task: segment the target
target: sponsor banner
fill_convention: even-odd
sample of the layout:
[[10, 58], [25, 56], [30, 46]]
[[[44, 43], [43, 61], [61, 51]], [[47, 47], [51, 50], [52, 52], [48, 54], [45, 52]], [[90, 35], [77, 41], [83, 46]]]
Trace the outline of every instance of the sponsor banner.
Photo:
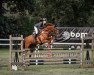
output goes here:
[[76, 40], [79, 40], [83, 37], [90, 36], [92, 35], [94, 31], [94, 27], [57, 27], [58, 30], [59, 28], [59, 35], [56, 39], [55, 41], [58, 42], [66, 42], [75, 40], [76, 41], [74, 42], [78, 42]]

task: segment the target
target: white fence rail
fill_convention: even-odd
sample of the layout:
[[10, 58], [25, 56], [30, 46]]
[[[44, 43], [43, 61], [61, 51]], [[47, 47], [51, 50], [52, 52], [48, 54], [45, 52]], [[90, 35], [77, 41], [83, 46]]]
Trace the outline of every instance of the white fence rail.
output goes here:
[[[2, 43], [0, 42], [0, 46], [9, 46], [10, 44], [9, 43]], [[4, 41], [5, 42], [5, 41], [9, 41], [11, 39], [0, 39], [0, 41]], [[13, 45], [22, 45], [20, 44], [12, 44]]]
[[[55, 42], [52, 44], [63, 45], [81, 45], [83, 43], [61, 43]], [[1, 43], [0, 44], [0, 45], [4, 46], [5, 45], [6, 46], [11, 44], [7, 43], [8, 44]], [[9, 39], [0, 39], [0, 41], [9, 41]], [[83, 44], [86, 45], [86, 43]], [[92, 44], [90, 43], [89, 43], [90, 45]], [[20, 45], [22, 44], [17, 44]], [[15, 45], [14, 43], [13, 45]]]

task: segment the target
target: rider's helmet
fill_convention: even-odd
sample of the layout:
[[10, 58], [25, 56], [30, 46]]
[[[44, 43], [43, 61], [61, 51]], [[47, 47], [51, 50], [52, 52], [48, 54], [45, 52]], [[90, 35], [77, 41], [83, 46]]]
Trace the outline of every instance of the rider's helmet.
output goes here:
[[47, 21], [47, 19], [45, 18], [40, 18], [40, 21]]

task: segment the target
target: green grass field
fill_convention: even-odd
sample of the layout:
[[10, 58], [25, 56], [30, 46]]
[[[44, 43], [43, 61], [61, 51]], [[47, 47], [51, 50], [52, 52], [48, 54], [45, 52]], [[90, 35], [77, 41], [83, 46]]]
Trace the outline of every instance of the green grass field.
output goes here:
[[73, 67], [69, 66], [66, 67], [66, 65], [61, 65], [63, 64], [57, 65], [32, 65], [28, 67], [26, 71], [10, 71], [8, 66], [9, 62], [9, 54], [8, 50], [2, 49], [0, 49], [0, 75], [94, 75], [94, 68], [80, 68], [77, 66], [71, 66]]

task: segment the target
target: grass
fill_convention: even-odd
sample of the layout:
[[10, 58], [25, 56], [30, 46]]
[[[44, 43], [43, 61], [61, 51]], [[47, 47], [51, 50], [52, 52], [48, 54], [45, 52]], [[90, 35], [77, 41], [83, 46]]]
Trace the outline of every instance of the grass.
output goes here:
[[65, 64], [65, 66], [61, 64], [62, 65], [32, 65], [28, 67], [26, 71], [20, 71], [22, 70], [18, 71], [9, 71], [8, 65], [9, 63], [7, 62], [9, 62], [8, 58], [9, 60], [9, 56], [8, 52], [9, 54], [8, 50], [2, 49], [0, 49], [0, 75], [94, 75], [94, 68], [80, 68], [76, 66], [71, 67], [67, 66], [67, 68]]

